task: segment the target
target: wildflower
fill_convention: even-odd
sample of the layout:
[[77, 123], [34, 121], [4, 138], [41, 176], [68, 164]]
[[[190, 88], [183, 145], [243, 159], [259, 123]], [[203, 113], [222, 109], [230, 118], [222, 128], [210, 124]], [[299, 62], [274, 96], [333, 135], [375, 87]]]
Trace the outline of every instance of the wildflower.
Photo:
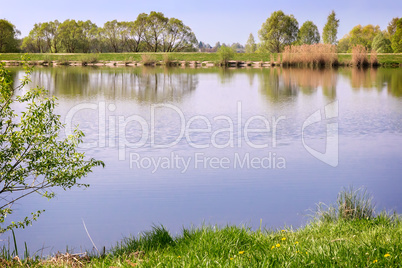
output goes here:
[[388, 253], [383, 256], [386, 258], [392, 256]]
[[271, 250], [275, 248], [274, 244], [271, 248]]
[[278, 247], [279, 249], [280, 245], [279, 243], [275, 245], [277, 246], [275, 247]]
[[299, 242], [297, 241], [295, 242], [296, 246]]
[[372, 261], [374, 262], [372, 263], [377, 263], [379, 261], [376, 259]]
[[235, 259], [231, 257], [230, 260], [231, 260]]
[[283, 241], [286, 240], [286, 237], [284, 237], [280, 239]]
[[281, 230], [281, 232], [287, 232], [285, 230]]
[[181, 256], [176, 257], [179, 258], [181, 258]]
[[239, 251], [240, 256], [242, 254], [244, 254], [244, 251]]

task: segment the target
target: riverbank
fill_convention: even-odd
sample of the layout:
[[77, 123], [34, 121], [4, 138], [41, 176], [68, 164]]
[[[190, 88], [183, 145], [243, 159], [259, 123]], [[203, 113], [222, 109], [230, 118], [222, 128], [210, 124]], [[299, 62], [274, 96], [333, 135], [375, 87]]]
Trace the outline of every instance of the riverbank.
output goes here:
[[[178, 66], [211, 67], [220, 65], [220, 59], [218, 53], [123, 53], [103, 53], [93, 54], [75, 53], [71, 54], [65, 53], [32, 53], [28, 54], [31, 64], [48, 66], [49, 65], [55, 66], [59, 65], [82, 66], [128, 66], [151, 65], [171, 65]], [[229, 61], [229, 65], [235, 67], [268, 67], [281, 64], [281, 58], [279, 54], [259, 53], [236, 53], [233, 58]], [[402, 66], [402, 53], [394, 54], [389, 54], [383, 53], [377, 55], [379, 64], [383, 66]], [[4, 53], [0, 55], [0, 61], [12, 66], [19, 65], [22, 63], [21, 58], [24, 54], [16, 53]], [[339, 53], [338, 58], [339, 64], [343, 66], [350, 65], [352, 58], [352, 54], [348, 53]]]
[[45, 260], [39, 258], [20, 260], [16, 258], [1, 259], [0, 263], [11, 266], [42, 267], [204, 267], [210, 266], [215, 267], [308, 267], [399, 267], [402, 262], [402, 227], [401, 216], [394, 214], [390, 215], [384, 212], [375, 217], [370, 197], [353, 190], [349, 192], [342, 192], [338, 197], [338, 207], [331, 207], [327, 210], [318, 209], [311, 223], [298, 229], [286, 228], [279, 230], [260, 229], [252, 230], [246, 227], [228, 226], [224, 227], [208, 226], [183, 230], [179, 235], [173, 236], [163, 226], [153, 227], [151, 231], [144, 232], [138, 237], [126, 238], [107, 253], [96, 251], [93, 256], [82, 254], [60, 254]]

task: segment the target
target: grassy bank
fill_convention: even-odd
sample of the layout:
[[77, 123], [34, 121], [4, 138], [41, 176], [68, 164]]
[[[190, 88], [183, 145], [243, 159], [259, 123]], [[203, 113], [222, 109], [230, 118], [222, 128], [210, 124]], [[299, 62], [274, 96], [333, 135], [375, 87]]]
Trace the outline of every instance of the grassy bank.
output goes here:
[[[142, 56], [146, 54], [150, 56], [157, 61], [164, 61], [164, 56], [167, 53], [106, 53], [92, 54], [76, 53], [72, 54], [64, 53], [57, 54], [51, 53], [32, 53], [27, 55], [29, 55], [32, 61], [57, 61], [61, 62], [72, 61], [85, 61], [108, 62], [112, 61], [127, 62], [142, 62]], [[202, 61], [215, 62], [219, 62], [220, 60], [218, 53], [169, 53], [169, 60], [174, 61], [186, 61], [188, 62], [195, 61], [204, 62]], [[238, 61], [267, 62], [271, 60], [271, 54], [267, 53], [235, 53], [233, 60]], [[397, 54], [378, 54], [378, 60], [381, 65], [397, 65], [402, 64], [402, 53]], [[4, 53], [0, 55], [0, 61], [16, 61], [21, 60], [22, 53]], [[352, 58], [351, 53], [338, 53], [338, 59], [341, 64], [347, 64], [351, 62]], [[274, 53], [274, 60], [279, 61], [278, 55]]]
[[126, 238], [115, 247], [107, 254], [92, 257], [66, 254], [60, 254], [47, 260], [2, 260], [3, 265], [38, 267], [192, 267], [348, 267], [400, 267], [402, 263], [402, 227], [400, 215], [382, 213], [374, 216], [374, 209], [371, 204], [371, 199], [363, 193], [351, 190], [342, 192], [338, 197], [338, 204], [325, 210], [318, 209], [315, 219], [309, 224], [299, 229], [285, 228], [281, 230], [263, 230], [259, 229], [255, 231], [245, 227], [227, 226], [222, 228], [211, 226], [189, 229], [184, 229], [180, 235], [172, 236], [163, 226], [155, 227], [137, 237]]

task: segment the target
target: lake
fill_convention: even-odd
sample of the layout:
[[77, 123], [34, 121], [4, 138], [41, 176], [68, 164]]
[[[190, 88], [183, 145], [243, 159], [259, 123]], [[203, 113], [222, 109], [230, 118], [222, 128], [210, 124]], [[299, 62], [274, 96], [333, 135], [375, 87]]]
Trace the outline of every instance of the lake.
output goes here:
[[[21, 251], [26, 241], [31, 253], [47, 254], [68, 249], [77, 252], [93, 249], [83, 225], [84, 222], [96, 246], [109, 248], [124, 237], [150, 229], [152, 225], [163, 224], [173, 235], [179, 233], [183, 227], [198, 227], [204, 224], [223, 226], [228, 224], [243, 225], [256, 229], [262, 225], [268, 228], [299, 227], [308, 222], [318, 202], [334, 204], [338, 192], [345, 186], [366, 187], [373, 195], [379, 211], [383, 209], [401, 211], [402, 207], [402, 69], [293, 69], [269, 68], [265, 69], [181, 68], [112, 68], [66, 67], [44, 68], [36, 67], [33, 73], [31, 86], [41, 85], [58, 98], [57, 111], [67, 128], [66, 136], [76, 124], [86, 135], [81, 149], [86, 155], [104, 161], [106, 165], [104, 169], [98, 168], [81, 182], [90, 184], [89, 189], [78, 188], [68, 191], [57, 191], [57, 197], [50, 201], [37, 195], [22, 199], [14, 208], [13, 221], [40, 209], [46, 210], [32, 226], [15, 232]], [[22, 69], [11, 68], [17, 81], [24, 75]], [[4, 245], [10, 233], [1, 236]]]

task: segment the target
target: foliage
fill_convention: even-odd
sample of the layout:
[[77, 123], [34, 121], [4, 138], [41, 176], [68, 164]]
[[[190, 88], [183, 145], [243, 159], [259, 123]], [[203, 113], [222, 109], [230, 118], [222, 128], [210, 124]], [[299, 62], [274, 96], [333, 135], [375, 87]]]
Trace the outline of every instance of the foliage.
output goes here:
[[263, 45], [268, 52], [274, 53], [278, 53], [282, 51], [285, 46], [291, 44], [297, 40], [298, 28], [298, 23], [293, 15], [286, 15], [280, 10], [272, 13], [271, 15], [262, 26], [259, 32], [260, 40], [262, 41]]
[[317, 26], [311, 21], [306, 21], [301, 27], [298, 33], [298, 44], [302, 45], [303, 44], [311, 45], [312, 44], [318, 44], [320, 41], [320, 35]]
[[[21, 89], [28, 85], [31, 69], [26, 68], [26, 75], [19, 86], [15, 87], [10, 72], [0, 65], [0, 163], [0, 194], [1, 198], [0, 207], [0, 233], [15, 228], [24, 228], [33, 222], [42, 211], [34, 212], [31, 219], [26, 217], [22, 220], [3, 225], [7, 216], [13, 213], [12, 205], [18, 200], [34, 193], [50, 198], [54, 197], [53, 188], [59, 187], [65, 190], [77, 186], [88, 186], [77, 182], [77, 180], [87, 175], [95, 166], [104, 165], [103, 162], [94, 159], [84, 160], [85, 154], [77, 152], [77, 145], [82, 141], [83, 133], [76, 129], [73, 135], [63, 139], [59, 138], [59, 133], [63, 128], [60, 117], [53, 112], [56, 105], [56, 98], [44, 98], [45, 91], [41, 88], [35, 88], [28, 90], [24, 93]], [[18, 113], [13, 109], [17, 106], [25, 108]]]
[[219, 57], [221, 63], [225, 65], [227, 64], [227, 62], [233, 59], [235, 55], [235, 53], [233, 49], [230, 47], [222, 46], [218, 49], [217, 53]]
[[13, 24], [8, 21], [4, 19], [0, 19], [0, 53], [18, 52], [18, 42], [17, 37], [20, 33]]
[[253, 53], [255, 52], [257, 48], [254, 37], [252, 33], [250, 33], [249, 37], [245, 46], [245, 52], [248, 53]]
[[372, 42], [372, 49], [376, 51], [378, 53], [392, 53], [393, 51], [391, 45], [391, 41], [385, 36], [387, 35], [382, 32], [379, 32], [374, 38]]
[[326, 44], [336, 44], [337, 40], [337, 35], [339, 24], [339, 19], [336, 18], [336, 14], [334, 10], [333, 10], [327, 18], [327, 22], [324, 27], [323, 30], [322, 36], [323, 38], [323, 42]]
[[394, 17], [389, 23], [387, 27], [387, 31], [390, 37], [391, 37], [395, 34], [397, 26], [397, 23], [399, 19], [398, 17]]
[[338, 52], [340, 53], [344, 53], [348, 52], [349, 48], [350, 39], [347, 35], [345, 36], [341, 39], [339, 40], [338, 45]]
[[397, 23], [396, 30], [394, 35], [392, 37], [392, 48], [395, 54], [396, 53], [402, 53], [402, 18], [397, 21]]
[[197, 40], [190, 27], [186, 26], [181, 20], [174, 18], [166, 18], [163, 13], [152, 11], [149, 15], [144, 13], [139, 14], [135, 21], [119, 21], [115, 20], [106, 22], [102, 28], [91, 22], [90, 20], [84, 21], [67, 20], [61, 23], [57, 21], [40, 23], [34, 25], [34, 27], [23, 41], [22, 49], [27, 52], [42, 53], [49, 52], [53, 53], [62, 52], [72, 53], [81, 52], [86, 53], [115, 52], [168, 52], [187, 51], [195, 48], [197, 44]]

